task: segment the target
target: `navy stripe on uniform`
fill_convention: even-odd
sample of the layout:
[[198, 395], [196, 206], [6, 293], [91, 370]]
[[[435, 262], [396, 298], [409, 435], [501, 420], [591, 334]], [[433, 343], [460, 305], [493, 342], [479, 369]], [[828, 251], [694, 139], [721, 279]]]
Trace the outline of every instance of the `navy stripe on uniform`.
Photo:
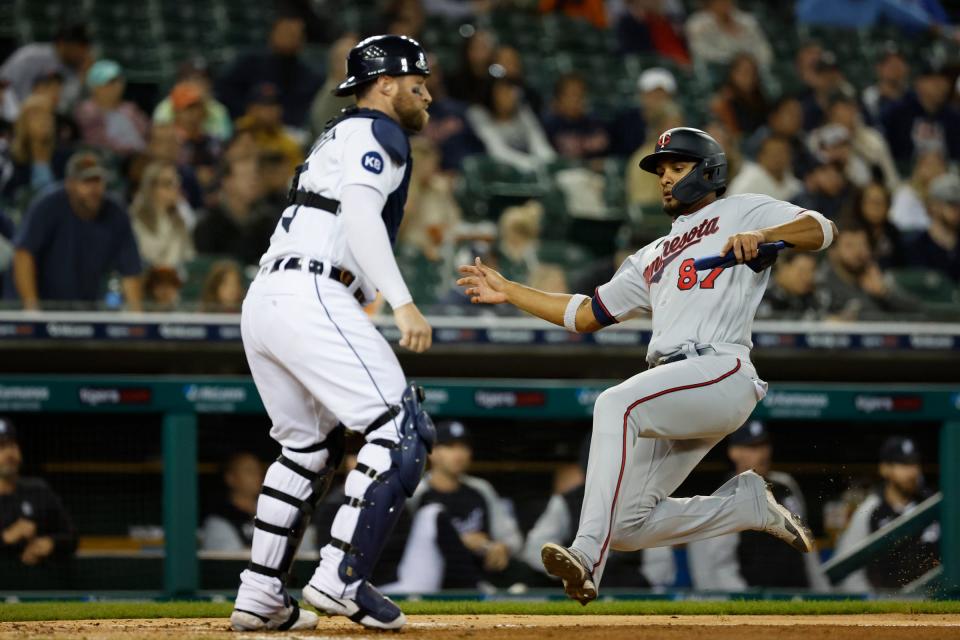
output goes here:
[[593, 313], [597, 321], [603, 326], [609, 326], [618, 322], [616, 318], [606, 309], [599, 296], [599, 291], [596, 290], [592, 299], [592, 307]]

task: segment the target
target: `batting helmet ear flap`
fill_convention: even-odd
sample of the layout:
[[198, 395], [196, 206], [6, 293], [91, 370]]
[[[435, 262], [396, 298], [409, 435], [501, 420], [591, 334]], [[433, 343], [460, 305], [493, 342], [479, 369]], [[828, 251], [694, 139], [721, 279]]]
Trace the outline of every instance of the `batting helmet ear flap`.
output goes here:
[[696, 202], [711, 193], [715, 193], [719, 197], [726, 191], [727, 169], [725, 154], [721, 152], [700, 160], [688, 173], [674, 185], [671, 191], [672, 196], [681, 203], [690, 204]]

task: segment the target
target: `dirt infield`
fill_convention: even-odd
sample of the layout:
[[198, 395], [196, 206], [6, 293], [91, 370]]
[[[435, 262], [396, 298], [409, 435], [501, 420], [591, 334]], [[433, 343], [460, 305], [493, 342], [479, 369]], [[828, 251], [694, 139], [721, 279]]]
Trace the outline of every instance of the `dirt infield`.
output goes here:
[[[960, 639], [960, 615], [926, 615], [877, 614], [837, 616], [525, 616], [519, 615], [411, 616], [407, 627], [397, 636], [369, 632], [342, 618], [322, 619], [315, 632], [244, 633], [243, 638], [293, 638], [382, 639], [392, 637], [408, 639], [447, 640], [457, 639], [556, 640], [571, 638], [578, 640], [617, 640], [678, 639], [741, 640], [756, 638], [784, 640], [923, 640]], [[225, 619], [149, 619], [145, 620], [98, 620], [0, 623], [0, 640], [32, 638], [120, 640], [135, 637], [139, 640], [151, 640], [173, 636], [222, 640], [241, 637], [230, 632]]]

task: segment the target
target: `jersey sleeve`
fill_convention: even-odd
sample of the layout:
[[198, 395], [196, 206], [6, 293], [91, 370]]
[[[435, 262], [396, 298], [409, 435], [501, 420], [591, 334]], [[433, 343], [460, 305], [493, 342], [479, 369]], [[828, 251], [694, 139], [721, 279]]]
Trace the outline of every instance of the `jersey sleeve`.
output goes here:
[[743, 230], [756, 230], [776, 226], [793, 221], [798, 216], [807, 210], [791, 203], [774, 199], [768, 196], [756, 194], [747, 194], [738, 198], [740, 202], [740, 213], [743, 224]]
[[354, 132], [345, 140], [342, 167], [341, 191], [345, 186], [358, 185], [368, 186], [375, 189], [386, 197], [390, 195], [397, 182], [397, 173], [403, 171], [404, 165], [395, 161], [390, 154], [375, 138], [371, 128], [364, 127]]
[[644, 253], [645, 249], [626, 259], [610, 281], [596, 289], [592, 302], [594, 315], [601, 325], [608, 326], [624, 319], [633, 312], [640, 311], [649, 312], [651, 308], [649, 287], [643, 277], [640, 256]]

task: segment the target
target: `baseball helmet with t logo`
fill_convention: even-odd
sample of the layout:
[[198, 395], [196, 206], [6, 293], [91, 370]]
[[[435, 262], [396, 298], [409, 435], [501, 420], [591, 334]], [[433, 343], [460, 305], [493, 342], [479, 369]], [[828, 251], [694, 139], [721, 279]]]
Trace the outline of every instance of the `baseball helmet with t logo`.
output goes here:
[[725, 192], [727, 183], [727, 161], [723, 149], [715, 139], [702, 130], [686, 127], [679, 127], [665, 131], [659, 136], [654, 152], [645, 156], [638, 165], [645, 171], [656, 174], [659, 162], [664, 158], [694, 161], [698, 163], [691, 171], [674, 185], [671, 191], [673, 198], [685, 204], [692, 204], [712, 192], [720, 196]]

